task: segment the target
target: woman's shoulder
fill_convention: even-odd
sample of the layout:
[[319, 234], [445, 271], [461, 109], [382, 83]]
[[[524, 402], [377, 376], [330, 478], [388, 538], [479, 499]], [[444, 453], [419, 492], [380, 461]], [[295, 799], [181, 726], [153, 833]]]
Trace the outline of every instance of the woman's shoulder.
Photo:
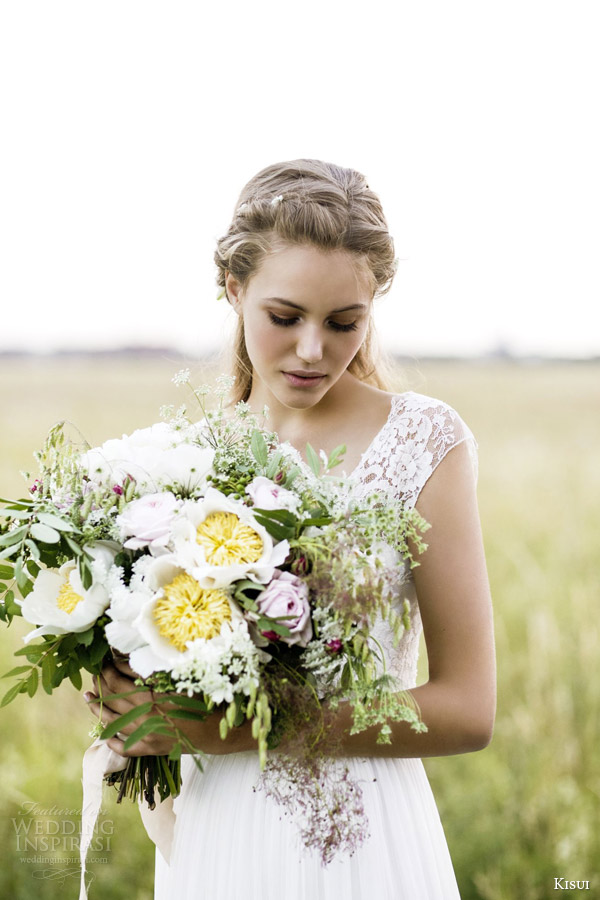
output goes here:
[[429, 429], [445, 440], [449, 440], [453, 436], [458, 440], [469, 438], [475, 441], [471, 430], [457, 410], [445, 401], [434, 397], [412, 391], [391, 394], [392, 412], [394, 418], [418, 429]]

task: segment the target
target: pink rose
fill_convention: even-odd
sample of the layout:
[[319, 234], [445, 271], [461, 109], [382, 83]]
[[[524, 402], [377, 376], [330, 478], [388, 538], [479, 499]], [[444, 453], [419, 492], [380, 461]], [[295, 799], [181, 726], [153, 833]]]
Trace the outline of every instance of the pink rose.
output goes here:
[[260, 509], [284, 509], [293, 512], [297, 511], [299, 504], [299, 498], [294, 495], [291, 491], [281, 487], [273, 481], [263, 476], [258, 476], [246, 487], [246, 491], [252, 499], [254, 506]]
[[261, 614], [278, 621], [290, 630], [290, 636], [279, 638], [284, 642], [290, 645], [297, 644], [305, 648], [312, 637], [312, 628], [307, 586], [301, 579], [287, 572], [276, 570], [274, 577], [268, 586], [257, 599], [258, 609]]
[[165, 551], [165, 547], [171, 535], [171, 529], [179, 502], [171, 492], [164, 492], [145, 495], [138, 499], [131, 502], [117, 519], [117, 523], [121, 530], [122, 537], [128, 537], [124, 544], [127, 548], [135, 550], [143, 549], [147, 547], [153, 555], [159, 555]]

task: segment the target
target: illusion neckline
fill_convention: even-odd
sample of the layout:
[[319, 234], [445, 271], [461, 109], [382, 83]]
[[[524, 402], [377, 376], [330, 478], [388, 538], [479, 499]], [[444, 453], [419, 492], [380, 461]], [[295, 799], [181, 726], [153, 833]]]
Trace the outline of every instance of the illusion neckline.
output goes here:
[[366, 448], [361, 455], [357, 464], [345, 477], [349, 479], [354, 479], [355, 475], [362, 467], [379, 438], [387, 428], [395, 415], [397, 404], [405, 398], [406, 392], [399, 394], [392, 394], [389, 411], [385, 421], [379, 429], [373, 436]]

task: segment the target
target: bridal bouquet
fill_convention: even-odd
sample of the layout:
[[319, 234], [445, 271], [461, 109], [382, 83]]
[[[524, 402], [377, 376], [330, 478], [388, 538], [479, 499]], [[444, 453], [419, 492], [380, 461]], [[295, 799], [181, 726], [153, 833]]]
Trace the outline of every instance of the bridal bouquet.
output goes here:
[[360, 792], [348, 787], [347, 771], [325, 767], [328, 756], [335, 755], [334, 736], [328, 725], [342, 701], [350, 704], [354, 732], [379, 725], [379, 741], [390, 741], [390, 721], [407, 721], [416, 729], [425, 729], [410, 696], [397, 691], [372, 628], [379, 617], [388, 621], [398, 641], [409, 624], [407, 607], [397, 601], [408, 568], [417, 564], [410, 548], [422, 553], [426, 524], [417, 513], [379, 495], [354, 500], [349, 482], [329, 474], [342, 458], [343, 446], [327, 457], [306, 446], [307, 465], [295, 449], [279, 441], [242, 402], [231, 411], [224, 402], [231, 384], [218, 378], [217, 403], [207, 410], [209, 388], [192, 389], [186, 369], [173, 379], [188, 386], [204, 417], [195, 423], [185, 408], [162, 410], [164, 421], [93, 449], [68, 440], [63, 422], [53, 428], [37, 458], [40, 472], [23, 501], [4, 500], [0, 528], [0, 617], [8, 623], [17, 614], [35, 626], [17, 653], [25, 662], [6, 674], [17, 679], [1, 701], [4, 706], [22, 692], [32, 697], [40, 684], [49, 695], [66, 678], [81, 689], [83, 669], [96, 675], [115, 653], [126, 658], [138, 677], [134, 690], [153, 690], [168, 696], [168, 703], [143, 703], [96, 733], [106, 739], [139, 718], [139, 725], [125, 742], [126, 749], [152, 732], [171, 734], [175, 743], [169, 756], [130, 758], [124, 770], [109, 777], [124, 796], [145, 798], [149, 805], [180, 790], [180, 754], [190, 751], [201, 767], [203, 758], [181, 730], [182, 720], [220, 712], [221, 738], [249, 719], [268, 792], [288, 807], [299, 802], [305, 813], [304, 843], [319, 848], [325, 863], [338, 849], [354, 847], [359, 837], [351, 813], [360, 814]]

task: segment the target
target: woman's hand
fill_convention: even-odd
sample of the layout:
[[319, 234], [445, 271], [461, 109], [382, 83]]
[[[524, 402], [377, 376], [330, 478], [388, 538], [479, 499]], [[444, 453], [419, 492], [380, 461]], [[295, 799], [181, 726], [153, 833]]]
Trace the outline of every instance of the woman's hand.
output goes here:
[[[84, 696], [89, 707], [105, 726], [136, 707], [149, 702], [153, 704], [151, 711], [141, 715], [120, 730], [117, 736], [108, 739], [107, 743], [110, 748], [123, 756], [140, 756], [167, 755], [176, 743], [176, 738], [165, 734], [150, 734], [127, 750], [123, 749], [125, 740], [150, 716], [163, 713], [167, 716], [178, 707], [169, 701], [169, 695], [138, 688], [133, 681], [138, 677], [125, 662], [115, 661], [104, 666], [100, 678], [94, 677], [94, 693], [88, 691]], [[196, 751], [217, 755], [255, 749], [256, 745], [251, 736], [251, 721], [229, 731], [226, 740], [221, 740], [219, 728], [223, 714], [216, 710], [201, 720], [176, 719], [172, 721]], [[111, 695], [131, 692], [128, 696], [112, 699]], [[193, 752], [188, 748], [184, 748], [184, 752]]]

